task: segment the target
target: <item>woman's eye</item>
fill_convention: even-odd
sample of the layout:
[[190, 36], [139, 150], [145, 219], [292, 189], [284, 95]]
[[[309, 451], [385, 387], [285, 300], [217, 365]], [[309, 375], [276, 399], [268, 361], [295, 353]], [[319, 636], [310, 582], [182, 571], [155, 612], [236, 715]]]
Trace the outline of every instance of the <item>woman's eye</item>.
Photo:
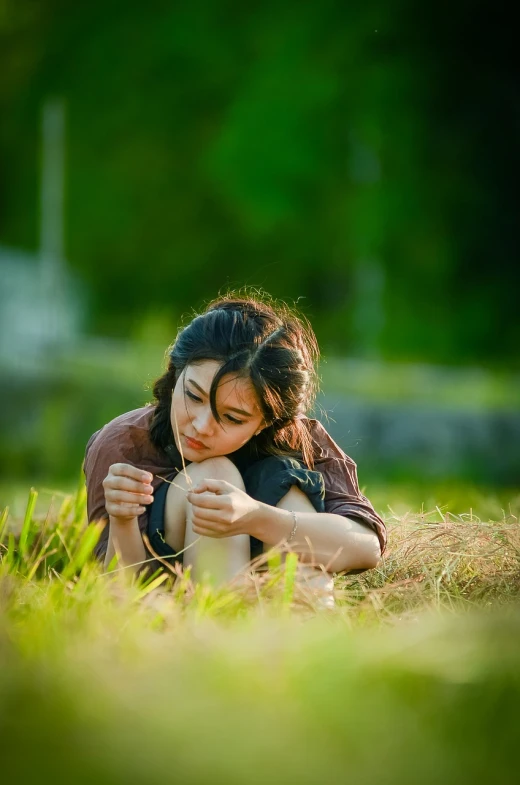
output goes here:
[[192, 393], [190, 391], [186, 390], [185, 392], [188, 397], [192, 400], [196, 402], [201, 402], [202, 399], [196, 396]]
[[[202, 399], [194, 394], [188, 390], [185, 390], [185, 394], [192, 400], [195, 402], [202, 402]], [[229, 415], [225, 415], [230, 423], [239, 425], [243, 424], [244, 421], [236, 419]]]
[[243, 424], [243, 421], [235, 419], [229, 415], [226, 415], [230, 423], [239, 425]]

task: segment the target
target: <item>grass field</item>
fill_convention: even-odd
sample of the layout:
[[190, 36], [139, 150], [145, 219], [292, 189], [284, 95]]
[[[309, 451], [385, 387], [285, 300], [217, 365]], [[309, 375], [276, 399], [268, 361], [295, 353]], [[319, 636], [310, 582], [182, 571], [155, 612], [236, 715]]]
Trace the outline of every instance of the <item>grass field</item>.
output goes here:
[[4, 510], [0, 523], [0, 742], [3, 782], [155, 783], [178, 780], [187, 783], [320, 783], [334, 780], [367, 783], [516, 783], [520, 660], [520, 494], [444, 487], [426, 493], [404, 487], [371, 489], [369, 494], [389, 527], [389, 547], [378, 568], [364, 574], [336, 578], [337, 607], [320, 611], [317, 598], [294, 580], [294, 563], [283, 569], [273, 554], [270, 571], [238, 589], [193, 585], [187, 576], [133, 580], [123, 571], [104, 576], [89, 554], [99, 530], [85, 525], [85, 496], [83, 488], [71, 494], [30, 493], [23, 506], [15, 499], [15, 513]]

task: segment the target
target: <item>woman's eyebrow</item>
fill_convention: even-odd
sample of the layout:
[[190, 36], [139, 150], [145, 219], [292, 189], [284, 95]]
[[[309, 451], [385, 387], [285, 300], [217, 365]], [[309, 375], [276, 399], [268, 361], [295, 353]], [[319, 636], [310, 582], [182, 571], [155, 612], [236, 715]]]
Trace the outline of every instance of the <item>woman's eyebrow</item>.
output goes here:
[[[247, 417], [252, 417], [253, 415], [251, 413], [244, 410], [233, 407], [225, 406], [227, 410], [235, 412]], [[186, 380], [193, 385], [201, 394], [207, 397], [207, 393], [195, 381], [191, 379]]]

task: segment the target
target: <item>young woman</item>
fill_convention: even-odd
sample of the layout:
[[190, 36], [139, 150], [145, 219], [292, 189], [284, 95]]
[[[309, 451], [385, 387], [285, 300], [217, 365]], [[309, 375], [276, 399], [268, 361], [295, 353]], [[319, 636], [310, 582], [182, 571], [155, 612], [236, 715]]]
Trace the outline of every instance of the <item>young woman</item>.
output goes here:
[[107, 568], [117, 550], [121, 563], [138, 571], [152, 557], [141, 536], [145, 533], [155, 553], [170, 562], [179, 561], [192, 566], [192, 577], [197, 581], [207, 570], [223, 581], [239, 573], [264, 550], [284, 542], [300, 556], [300, 561], [329, 572], [356, 572], [375, 567], [386, 544], [385, 525], [358, 487], [355, 463], [342, 452], [318, 421], [306, 417], [316, 394], [317, 341], [309, 324], [288, 309], [254, 297], [225, 296], [214, 301], [180, 331], [170, 351], [167, 372], [153, 385], [155, 403], [119, 416], [93, 435], [87, 445], [85, 461], [89, 521], [109, 518], [95, 551]]

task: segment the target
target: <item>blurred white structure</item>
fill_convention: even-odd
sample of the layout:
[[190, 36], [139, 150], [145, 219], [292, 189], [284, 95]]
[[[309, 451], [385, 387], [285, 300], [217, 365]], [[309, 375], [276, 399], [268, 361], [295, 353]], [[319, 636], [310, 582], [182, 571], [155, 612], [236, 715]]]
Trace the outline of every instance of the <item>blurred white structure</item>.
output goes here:
[[13, 371], [34, 370], [45, 367], [50, 353], [61, 350], [75, 341], [79, 334], [80, 320], [80, 300], [78, 288], [74, 284], [64, 259], [63, 246], [64, 135], [64, 106], [62, 101], [49, 101], [43, 106], [42, 121], [42, 150], [40, 251], [33, 254], [0, 245], [0, 365]]
[[46, 364], [50, 352], [62, 349], [74, 342], [79, 333], [79, 297], [71, 279], [63, 268], [52, 282], [38, 256], [0, 246], [0, 365], [14, 370], [37, 369]]

